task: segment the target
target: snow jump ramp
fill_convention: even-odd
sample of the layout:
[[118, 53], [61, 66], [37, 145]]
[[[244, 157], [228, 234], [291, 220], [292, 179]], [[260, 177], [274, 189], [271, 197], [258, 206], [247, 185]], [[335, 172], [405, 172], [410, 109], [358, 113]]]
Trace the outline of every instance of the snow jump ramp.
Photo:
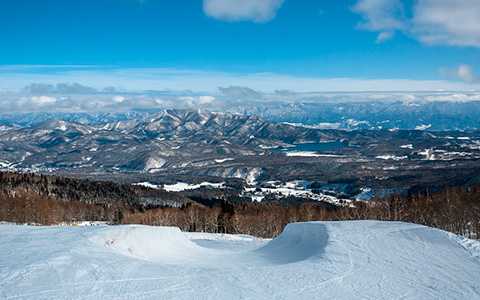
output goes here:
[[200, 260], [202, 256], [209, 255], [212, 250], [206, 249], [199, 246], [186, 237], [184, 233], [177, 227], [156, 227], [137, 225], [128, 225], [126, 226], [120, 226], [108, 227], [98, 234], [89, 239], [95, 243], [116, 253], [134, 258], [160, 263], [166, 263], [170, 264], [190, 262]]
[[269, 261], [276, 264], [281, 264], [297, 262], [308, 259], [319, 259], [323, 254], [328, 242], [328, 233], [327, 228], [324, 224], [318, 223], [293, 223], [287, 225], [281, 234], [263, 247], [255, 251], [259, 255]]

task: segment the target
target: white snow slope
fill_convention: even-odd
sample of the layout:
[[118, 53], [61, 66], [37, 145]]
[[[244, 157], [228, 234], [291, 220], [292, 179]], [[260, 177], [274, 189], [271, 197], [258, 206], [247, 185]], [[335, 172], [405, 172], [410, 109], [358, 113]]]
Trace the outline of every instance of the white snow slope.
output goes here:
[[0, 299], [263, 299], [480, 299], [480, 262], [471, 249], [464, 248], [470, 243], [459, 244], [461, 240], [446, 232], [418, 225], [397, 222], [353, 221], [349, 222], [315, 222], [290, 224], [279, 237], [270, 241], [242, 235], [222, 235], [199, 233], [183, 233], [176, 228], [139, 226], [37, 227], [0, 224]]

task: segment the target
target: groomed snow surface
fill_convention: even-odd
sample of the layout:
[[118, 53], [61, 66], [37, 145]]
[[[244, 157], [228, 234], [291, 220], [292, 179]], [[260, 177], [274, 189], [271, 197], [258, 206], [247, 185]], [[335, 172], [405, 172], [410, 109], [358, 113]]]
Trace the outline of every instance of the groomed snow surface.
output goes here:
[[397, 222], [353, 221], [349, 222], [315, 222], [290, 224], [279, 237], [270, 241], [242, 235], [223, 235], [200, 233], [183, 233], [178, 228], [137, 226], [35, 227], [4, 224], [0, 226], [0, 299], [264, 299], [480, 299], [480, 266], [478, 242], [466, 240], [442, 231], [418, 225]]

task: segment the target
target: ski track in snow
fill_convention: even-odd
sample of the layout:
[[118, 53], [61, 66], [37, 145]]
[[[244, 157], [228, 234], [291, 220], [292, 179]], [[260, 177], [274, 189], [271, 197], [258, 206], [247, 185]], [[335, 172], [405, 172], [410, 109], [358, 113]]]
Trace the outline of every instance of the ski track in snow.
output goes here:
[[0, 224], [0, 299], [260, 299], [480, 299], [480, 275], [479, 242], [466, 240], [446, 232], [418, 225], [398, 222], [351, 221], [347, 222], [314, 222], [290, 224], [279, 237], [270, 241], [243, 235], [227, 235], [203, 233], [184, 233], [173, 227], [126, 226], [50, 227], [37, 227]]

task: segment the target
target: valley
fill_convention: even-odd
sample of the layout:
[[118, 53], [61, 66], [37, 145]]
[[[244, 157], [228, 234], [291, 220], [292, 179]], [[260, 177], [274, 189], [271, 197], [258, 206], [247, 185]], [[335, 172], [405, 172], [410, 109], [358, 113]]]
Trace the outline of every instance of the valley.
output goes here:
[[[397, 194], [407, 195], [413, 192], [427, 189], [436, 190], [444, 186], [466, 185], [479, 181], [480, 131], [368, 130], [348, 130], [318, 129], [281, 123], [273, 123], [254, 116], [225, 113], [170, 109], [155, 113], [135, 114], [128, 118], [110, 115], [110, 122], [89, 122], [82, 113], [77, 120], [69, 114], [66, 122], [59, 114], [58, 119], [25, 125], [10, 120], [9, 124], [3, 124], [0, 133], [0, 169], [6, 171], [33, 172], [129, 183], [147, 182], [153, 185], [211, 182], [219, 184], [227, 180], [226, 185], [243, 198], [258, 201], [271, 195], [278, 199], [293, 196], [307, 200], [330, 199], [355, 199], [366, 189], [370, 190], [369, 197], [363, 192], [361, 198], [382, 198]], [[302, 188], [286, 191], [280, 187], [294, 181], [309, 182]]]

